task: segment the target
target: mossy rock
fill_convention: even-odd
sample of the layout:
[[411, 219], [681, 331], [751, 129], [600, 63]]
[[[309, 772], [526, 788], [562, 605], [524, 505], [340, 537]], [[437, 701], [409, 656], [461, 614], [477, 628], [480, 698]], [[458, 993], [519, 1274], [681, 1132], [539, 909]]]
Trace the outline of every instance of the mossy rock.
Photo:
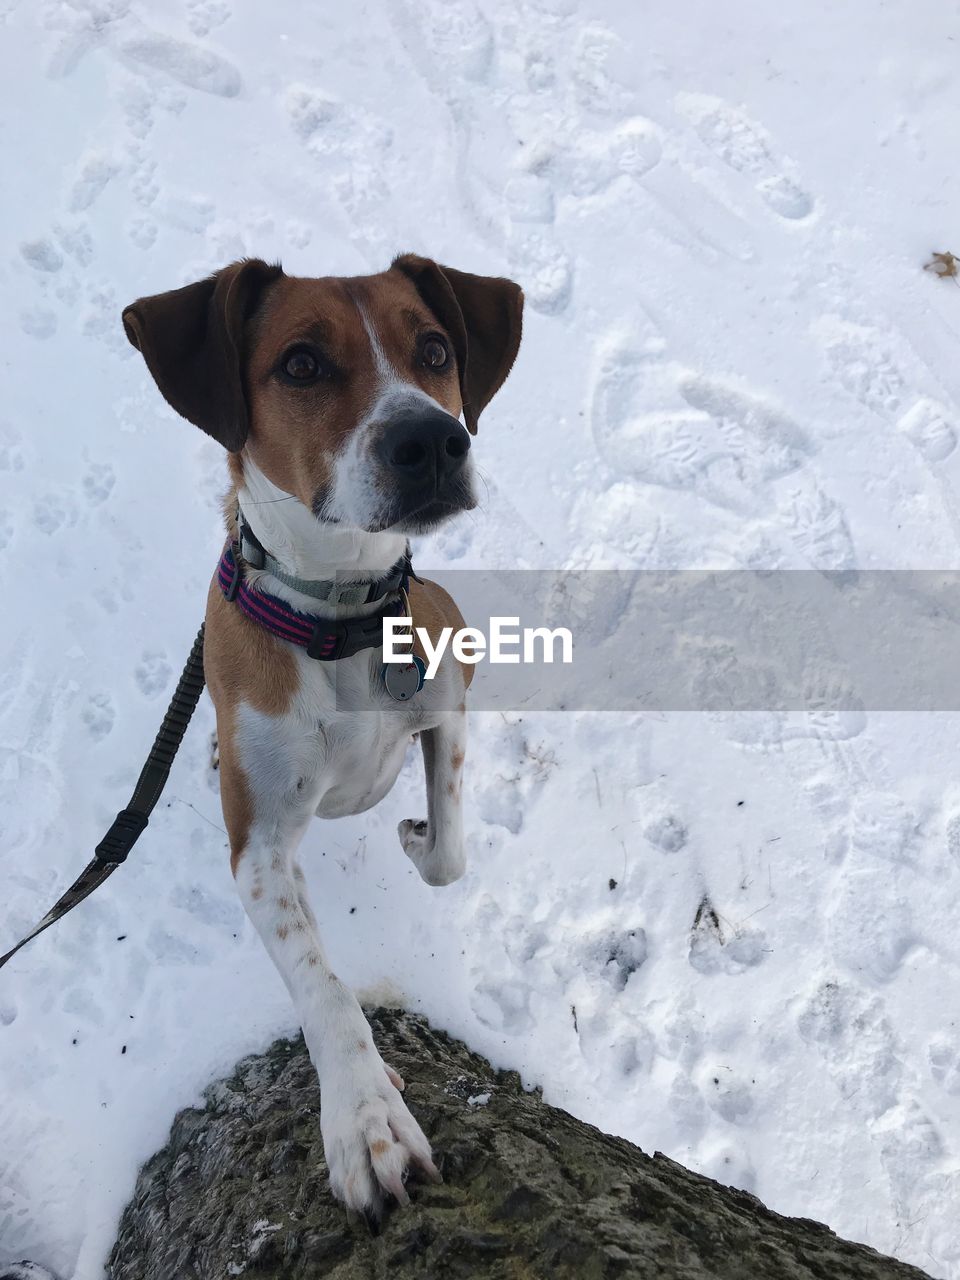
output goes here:
[[615, 1277], [669, 1280], [921, 1280], [926, 1273], [839, 1238], [818, 1222], [780, 1217], [752, 1196], [690, 1172], [662, 1155], [648, 1156], [627, 1141], [604, 1134], [524, 1090], [516, 1073], [495, 1072], [486, 1061], [413, 1015], [380, 1009], [369, 1016], [382, 1056], [406, 1078], [406, 1100], [431, 1141], [445, 1182], [411, 1186], [412, 1205], [389, 1211], [379, 1227], [348, 1217], [329, 1192], [319, 1125], [319, 1088], [302, 1040], [277, 1042], [264, 1054], [242, 1060], [231, 1077], [208, 1088], [205, 1108], [184, 1110], [176, 1117], [168, 1144], [143, 1167], [107, 1268], [110, 1280], [268, 1280], [369, 1279], [414, 1280], [611, 1280]]

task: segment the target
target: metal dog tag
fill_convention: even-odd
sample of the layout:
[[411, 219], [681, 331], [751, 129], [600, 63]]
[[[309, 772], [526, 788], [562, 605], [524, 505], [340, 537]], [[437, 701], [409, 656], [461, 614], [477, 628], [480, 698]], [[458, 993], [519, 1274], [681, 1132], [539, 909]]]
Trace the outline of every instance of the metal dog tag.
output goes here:
[[384, 683], [388, 692], [395, 700], [406, 701], [416, 695], [424, 686], [426, 667], [420, 656], [413, 654], [411, 662], [400, 664], [391, 663], [383, 665], [383, 673]]

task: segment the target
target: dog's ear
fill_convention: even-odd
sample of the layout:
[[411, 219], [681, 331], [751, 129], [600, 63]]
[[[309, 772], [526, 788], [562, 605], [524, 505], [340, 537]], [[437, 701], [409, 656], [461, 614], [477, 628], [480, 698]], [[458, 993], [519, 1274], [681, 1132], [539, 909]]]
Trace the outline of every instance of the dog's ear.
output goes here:
[[138, 299], [123, 311], [122, 318], [127, 338], [141, 353], [162, 395], [179, 414], [203, 429], [233, 453], [242, 449], [249, 429], [249, 416], [243, 377], [243, 330], [246, 320], [254, 313], [264, 288], [283, 273], [281, 269], [255, 258], [231, 264], [202, 281], [171, 291]]
[[471, 434], [476, 434], [479, 415], [504, 382], [515, 360], [521, 339], [523, 294], [519, 286], [506, 278], [484, 277], [462, 272], [416, 255], [406, 254], [396, 258], [392, 265], [411, 279], [423, 300], [451, 336], [457, 360], [465, 423]]

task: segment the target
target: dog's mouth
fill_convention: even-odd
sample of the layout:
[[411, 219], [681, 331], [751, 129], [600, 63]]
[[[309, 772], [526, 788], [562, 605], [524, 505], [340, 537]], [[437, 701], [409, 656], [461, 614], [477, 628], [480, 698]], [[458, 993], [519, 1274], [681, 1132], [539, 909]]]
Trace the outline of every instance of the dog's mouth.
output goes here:
[[443, 486], [440, 491], [418, 501], [405, 496], [396, 500], [378, 523], [377, 531], [390, 529], [398, 532], [417, 535], [430, 532], [461, 512], [474, 509], [478, 503], [469, 483], [459, 480], [454, 484]]

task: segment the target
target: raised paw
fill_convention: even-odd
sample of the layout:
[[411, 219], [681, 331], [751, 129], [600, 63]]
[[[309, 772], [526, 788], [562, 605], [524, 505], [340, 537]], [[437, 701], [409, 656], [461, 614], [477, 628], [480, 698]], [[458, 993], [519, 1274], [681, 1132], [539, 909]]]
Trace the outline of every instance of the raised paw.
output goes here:
[[405, 819], [398, 824], [399, 838], [404, 851], [417, 868], [423, 880], [429, 885], [436, 887], [447, 885], [459, 879], [464, 873], [466, 865], [462, 847], [453, 849], [438, 847], [430, 832], [428, 822], [421, 820]]
[[410, 1203], [405, 1184], [407, 1174], [415, 1168], [435, 1182], [442, 1180], [432, 1158], [430, 1144], [400, 1096], [403, 1080], [393, 1069], [385, 1065], [371, 1044], [361, 1064], [352, 1063], [321, 1077], [321, 1126], [332, 1191], [351, 1210], [378, 1219], [383, 1213], [386, 1193], [392, 1195], [402, 1206]]

